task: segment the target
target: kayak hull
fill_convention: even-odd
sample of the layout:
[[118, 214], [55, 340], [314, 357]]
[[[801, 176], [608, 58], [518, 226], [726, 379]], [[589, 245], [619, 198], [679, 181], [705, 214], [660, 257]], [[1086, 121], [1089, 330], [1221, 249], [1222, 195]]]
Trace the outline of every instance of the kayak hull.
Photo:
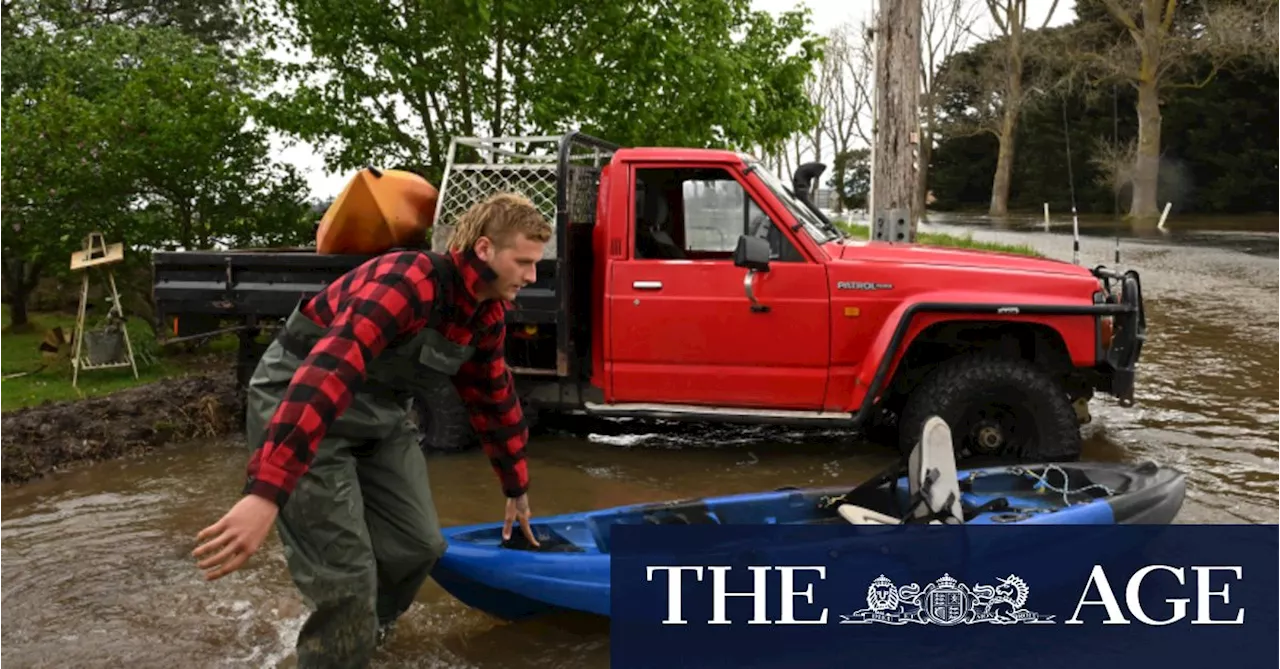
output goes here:
[[[731, 524], [840, 525], [848, 522], [823, 502], [851, 492], [846, 487], [785, 488], [772, 491], [633, 505], [535, 519], [532, 527], [542, 546], [531, 550], [518, 529], [504, 546], [501, 521], [443, 529], [449, 547], [431, 576], [441, 587], [463, 603], [503, 619], [513, 620], [565, 610], [610, 615], [610, 534], [619, 524]], [[1046, 475], [1043, 464], [958, 471], [967, 525], [1108, 525], [1172, 523], [1185, 498], [1185, 476], [1175, 470], [1150, 463], [1135, 466], [1116, 463], [1055, 463]], [[905, 476], [896, 482], [855, 490], [858, 505], [896, 515], [907, 501]], [[1075, 494], [1065, 496], [1050, 490], [1064, 485]]]

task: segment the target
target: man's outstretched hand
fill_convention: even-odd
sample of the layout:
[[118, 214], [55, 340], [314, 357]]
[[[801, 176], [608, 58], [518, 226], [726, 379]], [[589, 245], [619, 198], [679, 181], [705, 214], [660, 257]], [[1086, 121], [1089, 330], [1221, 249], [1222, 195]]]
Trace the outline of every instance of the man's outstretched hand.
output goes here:
[[518, 519], [523, 533], [532, 546], [536, 547], [540, 545], [535, 538], [530, 525], [531, 513], [527, 493], [515, 498], [507, 498], [505, 520], [502, 536], [504, 541], [511, 539], [514, 520]]
[[275, 502], [250, 493], [236, 503], [218, 522], [202, 530], [197, 536], [197, 542], [203, 542], [191, 554], [196, 558], [204, 557], [197, 565], [199, 569], [204, 570], [206, 580], [215, 580], [240, 568], [262, 545], [271, 529], [279, 510]]

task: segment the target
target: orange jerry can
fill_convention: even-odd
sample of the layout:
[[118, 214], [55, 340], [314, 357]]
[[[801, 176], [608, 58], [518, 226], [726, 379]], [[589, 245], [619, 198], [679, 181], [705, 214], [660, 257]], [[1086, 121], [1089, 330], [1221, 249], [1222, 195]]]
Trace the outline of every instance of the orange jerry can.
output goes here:
[[438, 190], [424, 178], [411, 172], [399, 170], [384, 170], [368, 167], [357, 172], [322, 217], [316, 232], [316, 251], [320, 254], [377, 254], [398, 246], [421, 245], [434, 220]]

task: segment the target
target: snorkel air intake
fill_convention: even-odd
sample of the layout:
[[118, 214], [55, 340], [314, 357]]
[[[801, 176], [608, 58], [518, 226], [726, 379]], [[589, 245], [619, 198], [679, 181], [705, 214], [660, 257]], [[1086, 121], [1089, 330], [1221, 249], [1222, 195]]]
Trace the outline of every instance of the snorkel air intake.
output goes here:
[[826, 224], [831, 225], [831, 222], [811, 200], [809, 194], [810, 188], [813, 181], [821, 176], [826, 171], [826, 165], [820, 162], [809, 162], [799, 166], [793, 174], [792, 186], [795, 197], [805, 204], [816, 216]]

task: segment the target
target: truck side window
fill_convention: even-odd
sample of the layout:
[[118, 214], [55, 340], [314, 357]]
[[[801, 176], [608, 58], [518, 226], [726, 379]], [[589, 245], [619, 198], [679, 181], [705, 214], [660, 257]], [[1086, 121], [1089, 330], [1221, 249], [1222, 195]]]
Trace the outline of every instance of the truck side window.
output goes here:
[[699, 174], [682, 182], [685, 250], [692, 255], [731, 255], [736, 247], [739, 236], [744, 234], [764, 236], [770, 242], [772, 259], [783, 262], [802, 262], [803, 258], [770, 218], [731, 176], [723, 170], [701, 170]]
[[685, 257], [680, 245], [674, 240], [673, 233], [672, 213], [667, 203], [669, 195], [664, 187], [671, 180], [671, 172], [661, 170], [639, 170], [636, 181], [635, 246], [637, 259], [681, 259]]

